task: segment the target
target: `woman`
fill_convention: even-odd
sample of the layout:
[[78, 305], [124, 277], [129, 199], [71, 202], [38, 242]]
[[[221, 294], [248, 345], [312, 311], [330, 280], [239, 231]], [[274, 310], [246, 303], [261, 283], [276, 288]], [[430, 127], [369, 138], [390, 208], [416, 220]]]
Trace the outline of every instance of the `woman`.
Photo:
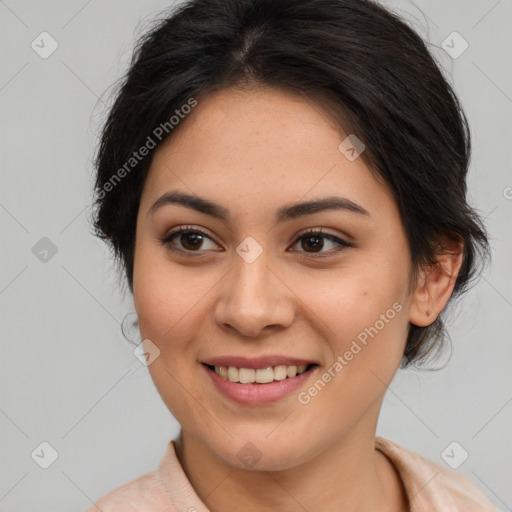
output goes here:
[[454, 472], [374, 434], [384, 395], [398, 368], [425, 362], [440, 350], [445, 335], [441, 314], [449, 302], [465, 290], [488, 254], [487, 234], [479, 218], [466, 201], [466, 180], [470, 148], [469, 132], [462, 108], [420, 38], [401, 19], [368, 0], [189, 0], [142, 38], [104, 126], [97, 161], [95, 233], [112, 245], [133, 295], [146, 362], [161, 398], [182, 427], [178, 438], [170, 442], [158, 470], [144, 475], [101, 498], [88, 511], [222, 511], [227, 510], [332, 511], [495, 511], [476, 485]]

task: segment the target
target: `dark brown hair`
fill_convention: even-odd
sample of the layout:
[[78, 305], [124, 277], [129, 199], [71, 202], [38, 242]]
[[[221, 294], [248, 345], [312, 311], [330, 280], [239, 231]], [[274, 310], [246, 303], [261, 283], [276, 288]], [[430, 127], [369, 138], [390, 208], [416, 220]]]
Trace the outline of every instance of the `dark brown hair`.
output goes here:
[[[272, 87], [303, 95], [329, 107], [345, 133], [354, 133], [367, 147], [361, 156], [374, 174], [389, 185], [399, 207], [408, 239], [414, 272], [410, 283], [414, 287], [420, 268], [435, 263], [442, 239], [463, 243], [463, 261], [450, 302], [465, 291], [489, 253], [486, 231], [475, 210], [468, 205], [466, 180], [470, 155], [470, 135], [466, 118], [454, 92], [418, 34], [396, 15], [371, 0], [188, 0], [165, 14], [138, 40], [128, 72], [118, 85], [115, 99], [102, 130], [96, 161], [94, 235], [108, 241], [133, 293], [133, 269], [136, 219], [142, 189], [155, 149], [173, 134], [171, 116], [183, 117], [183, 106], [199, 100], [214, 90], [230, 87]], [[410, 325], [402, 366], [422, 362], [445, 342], [446, 332], [440, 315], [432, 325], [425, 327]], [[130, 160], [141, 147], [148, 146], [149, 137], [154, 143], [148, 155], [136, 161]]]

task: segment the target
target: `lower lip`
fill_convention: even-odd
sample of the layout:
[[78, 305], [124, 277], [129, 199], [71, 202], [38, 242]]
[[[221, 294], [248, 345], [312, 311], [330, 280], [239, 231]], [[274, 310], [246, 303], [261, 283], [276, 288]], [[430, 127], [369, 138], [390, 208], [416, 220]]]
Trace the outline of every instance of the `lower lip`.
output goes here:
[[265, 384], [260, 384], [256, 383], [252, 384], [234, 383], [221, 377], [206, 365], [201, 364], [211, 379], [218, 390], [227, 397], [238, 403], [246, 405], [261, 405], [274, 402], [290, 394], [300, 388], [312, 374], [316, 372], [318, 366], [315, 366], [299, 375], [292, 378], [287, 378], [280, 381], [275, 381]]

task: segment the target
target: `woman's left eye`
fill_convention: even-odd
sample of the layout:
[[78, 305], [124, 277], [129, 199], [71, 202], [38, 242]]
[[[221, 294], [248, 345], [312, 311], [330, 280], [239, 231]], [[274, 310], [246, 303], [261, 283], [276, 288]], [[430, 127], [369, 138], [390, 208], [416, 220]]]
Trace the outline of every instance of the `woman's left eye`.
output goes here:
[[[310, 230], [307, 232], [300, 235], [294, 245], [300, 244], [303, 249], [305, 249], [305, 253], [310, 254], [314, 257], [318, 254], [324, 257], [324, 253], [334, 252], [336, 253], [348, 247], [353, 247], [353, 245], [333, 235], [325, 233], [321, 230]], [[321, 251], [330, 245], [331, 243], [331, 250]]]

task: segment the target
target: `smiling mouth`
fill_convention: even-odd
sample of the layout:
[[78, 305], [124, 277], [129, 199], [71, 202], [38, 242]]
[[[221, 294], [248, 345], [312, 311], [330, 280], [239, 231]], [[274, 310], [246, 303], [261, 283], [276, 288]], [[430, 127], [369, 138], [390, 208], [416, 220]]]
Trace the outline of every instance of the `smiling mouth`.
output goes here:
[[310, 371], [318, 365], [313, 363], [306, 365], [280, 365], [257, 369], [229, 366], [216, 366], [203, 363], [209, 370], [214, 372], [223, 379], [233, 383], [250, 384], [266, 384], [293, 378]]

